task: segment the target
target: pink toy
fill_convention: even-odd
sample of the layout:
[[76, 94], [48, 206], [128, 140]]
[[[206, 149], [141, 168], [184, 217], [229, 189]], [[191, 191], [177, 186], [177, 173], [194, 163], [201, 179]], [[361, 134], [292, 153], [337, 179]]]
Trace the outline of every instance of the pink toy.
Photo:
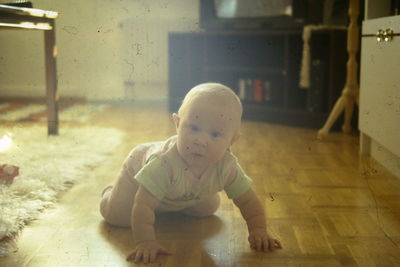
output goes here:
[[14, 165], [6, 164], [0, 164], [0, 182], [7, 185], [13, 184], [12, 183], [15, 177], [19, 175], [19, 167]]

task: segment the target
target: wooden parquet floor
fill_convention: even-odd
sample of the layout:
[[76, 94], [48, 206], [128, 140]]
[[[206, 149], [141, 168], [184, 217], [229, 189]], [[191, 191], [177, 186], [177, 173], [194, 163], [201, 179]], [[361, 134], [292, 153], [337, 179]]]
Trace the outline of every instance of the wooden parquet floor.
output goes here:
[[[177, 214], [167, 214], [157, 215], [156, 230], [160, 242], [170, 249], [175, 255], [159, 257], [154, 266], [356, 266], [400, 266], [400, 181], [371, 159], [358, 157], [358, 137], [332, 133], [326, 141], [317, 141], [315, 130], [244, 121], [242, 131], [243, 135], [233, 149], [245, 171], [254, 179], [254, 188], [264, 204], [270, 232], [282, 241], [283, 249], [272, 253], [255, 252], [250, 249], [247, 240], [247, 229], [238, 209], [221, 192], [222, 204], [215, 216], [199, 219]], [[165, 109], [116, 107], [104, 111], [93, 119], [92, 124], [119, 128], [127, 133], [124, 142], [109, 159], [88, 175], [87, 180], [75, 186], [63, 195], [55, 208], [44, 212], [40, 219], [26, 226], [18, 240], [18, 250], [9, 256], [0, 258], [0, 266], [8, 267], [21, 266], [37, 267], [60, 266], [132, 266], [124, 258], [133, 248], [130, 230], [108, 226], [102, 221], [98, 208], [102, 188], [113, 182], [124, 158], [132, 146], [144, 142], [162, 140], [174, 133], [172, 121]], [[61, 127], [76, 127], [76, 124], [62, 124]]]

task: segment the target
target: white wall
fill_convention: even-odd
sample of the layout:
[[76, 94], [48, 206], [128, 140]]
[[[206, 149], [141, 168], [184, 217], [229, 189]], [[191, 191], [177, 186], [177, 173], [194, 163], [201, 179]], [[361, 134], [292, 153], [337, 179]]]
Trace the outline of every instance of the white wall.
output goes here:
[[[167, 96], [168, 71], [167, 44], [168, 31], [198, 31], [198, 0], [89, 0], [85, 1], [77, 0], [34, 0], [34, 7], [44, 9], [59, 11], [59, 17], [56, 21], [56, 35], [58, 50], [57, 66], [58, 70], [58, 89], [61, 97], [81, 97], [91, 100], [165, 100]], [[28, 96], [39, 97], [45, 95], [44, 50], [43, 33], [39, 31], [19, 30], [0, 30], [0, 96]]]

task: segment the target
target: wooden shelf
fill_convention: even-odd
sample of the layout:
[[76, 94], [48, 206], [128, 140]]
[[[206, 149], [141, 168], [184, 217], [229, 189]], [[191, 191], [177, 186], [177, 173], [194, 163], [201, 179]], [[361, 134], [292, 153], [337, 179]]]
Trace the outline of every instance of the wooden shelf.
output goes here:
[[286, 75], [287, 71], [282, 68], [260, 68], [252, 67], [232, 66], [205, 66], [203, 70], [203, 71], [208, 72], [219, 72], [240, 73], [248, 73], [258, 75]]

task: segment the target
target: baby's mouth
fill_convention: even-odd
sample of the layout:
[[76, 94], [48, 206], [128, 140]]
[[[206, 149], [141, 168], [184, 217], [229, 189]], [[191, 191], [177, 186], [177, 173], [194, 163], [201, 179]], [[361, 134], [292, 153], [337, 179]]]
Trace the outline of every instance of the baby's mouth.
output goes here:
[[199, 153], [192, 153], [192, 156], [196, 157], [194, 158], [199, 158], [203, 157], [203, 155]]

